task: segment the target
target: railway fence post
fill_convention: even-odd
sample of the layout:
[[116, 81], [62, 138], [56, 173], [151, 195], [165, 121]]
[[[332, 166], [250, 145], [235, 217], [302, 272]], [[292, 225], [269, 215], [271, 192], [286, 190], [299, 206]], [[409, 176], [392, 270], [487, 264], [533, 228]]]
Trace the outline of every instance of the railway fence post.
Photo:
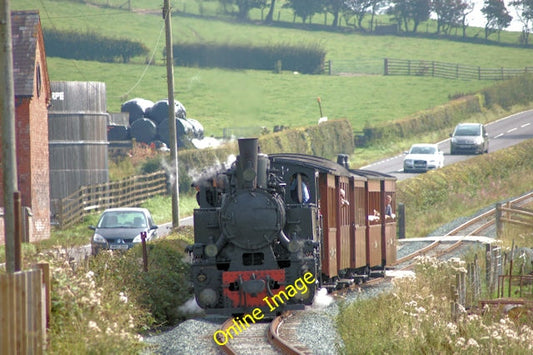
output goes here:
[[400, 203], [399, 202], [397, 211], [398, 219], [398, 238], [401, 239], [405, 239], [405, 207], [404, 203]]
[[497, 202], [495, 208], [495, 216], [496, 232], [498, 240], [501, 236], [502, 232], [502, 209], [502, 204], [499, 202]]

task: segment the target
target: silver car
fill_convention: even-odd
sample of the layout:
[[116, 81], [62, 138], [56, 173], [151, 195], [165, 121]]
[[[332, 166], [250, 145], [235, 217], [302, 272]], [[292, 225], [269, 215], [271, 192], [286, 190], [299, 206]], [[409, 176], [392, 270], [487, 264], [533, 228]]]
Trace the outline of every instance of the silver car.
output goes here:
[[89, 226], [94, 232], [91, 241], [92, 254], [95, 255], [101, 250], [127, 250], [131, 248], [136, 244], [142, 242], [141, 233], [146, 233], [146, 242], [157, 238], [157, 230], [158, 226], [154, 223], [150, 212], [144, 208], [112, 208], [104, 211], [100, 217], [96, 226]]
[[467, 153], [473, 153], [477, 154], [488, 153], [489, 145], [489, 141], [485, 126], [479, 123], [462, 123], [457, 125], [454, 131], [451, 135], [450, 146], [450, 154]]

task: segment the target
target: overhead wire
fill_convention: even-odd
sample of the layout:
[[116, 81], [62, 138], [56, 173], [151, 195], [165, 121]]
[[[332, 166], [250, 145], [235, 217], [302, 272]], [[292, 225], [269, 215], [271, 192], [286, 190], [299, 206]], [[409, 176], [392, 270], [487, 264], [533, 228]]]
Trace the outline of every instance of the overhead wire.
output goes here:
[[152, 64], [155, 54], [160, 42], [165, 25], [163, 21], [163, 23], [161, 27], [159, 35], [155, 45], [152, 51], [150, 58], [147, 62], [143, 71], [141, 75], [135, 84], [123, 95], [120, 97], [128, 97], [126, 96], [137, 87], [144, 77], [148, 69]]
[[[151, 54], [150, 58], [145, 66], [141, 75], [135, 84], [123, 95], [120, 97], [128, 97], [126, 96], [137, 87], [145, 76], [148, 69], [150, 67], [161, 39], [164, 28], [164, 21], [161, 27], [160, 32], [157, 39]], [[53, 20], [64, 18], [86, 17], [91, 16], [100, 16], [98, 17], [107, 16], [114, 16], [123, 15], [122, 13], [116, 14], [100, 15], [102, 14], [96, 15], [64, 16], [51, 17], [46, 7], [43, 2], [43, 0], [39, 0], [39, 1], [47, 19], [50, 23], [53, 28], [55, 28], [55, 24]], [[69, 61], [69, 62], [81, 76], [85, 81], [89, 82], [92, 80], [88, 80], [85, 74], [85, 72], [80, 69], [75, 60]]]

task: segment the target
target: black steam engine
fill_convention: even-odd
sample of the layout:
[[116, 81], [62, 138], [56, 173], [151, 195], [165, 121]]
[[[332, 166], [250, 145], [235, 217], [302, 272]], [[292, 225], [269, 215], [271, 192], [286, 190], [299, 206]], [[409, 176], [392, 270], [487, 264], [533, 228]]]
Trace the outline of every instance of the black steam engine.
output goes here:
[[[195, 243], [188, 248], [192, 258], [191, 275], [196, 299], [199, 305], [211, 313], [235, 314], [248, 312], [255, 307], [268, 312], [268, 307], [265, 301], [309, 272], [316, 276], [320, 269], [319, 230], [317, 204], [286, 201], [290, 182], [284, 180], [283, 167], [271, 168], [268, 156], [258, 152], [258, 140], [254, 139], [239, 139], [239, 155], [231, 168], [197, 182], [199, 189], [197, 197], [200, 207], [194, 211], [194, 233]], [[284, 299], [283, 309], [296, 309], [312, 302], [316, 285], [310, 285], [288, 299]], [[303, 194], [299, 185], [297, 194]]]
[[258, 139], [240, 139], [239, 144], [240, 155], [230, 169], [197, 180], [199, 208], [194, 211], [194, 245], [187, 247], [192, 259], [191, 274], [196, 299], [199, 305], [211, 313], [234, 314], [247, 313], [258, 307], [265, 313], [279, 312], [285, 309], [296, 309], [312, 303], [315, 292], [320, 287], [331, 289], [343, 287], [354, 282], [363, 282], [373, 276], [383, 276], [386, 268], [396, 262], [396, 216], [392, 211], [396, 201], [396, 177], [377, 172], [349, 169], [346, 155], [339, 155], [337, 163], [321, 157], [294, 153], [264, 154], [258, 153]]

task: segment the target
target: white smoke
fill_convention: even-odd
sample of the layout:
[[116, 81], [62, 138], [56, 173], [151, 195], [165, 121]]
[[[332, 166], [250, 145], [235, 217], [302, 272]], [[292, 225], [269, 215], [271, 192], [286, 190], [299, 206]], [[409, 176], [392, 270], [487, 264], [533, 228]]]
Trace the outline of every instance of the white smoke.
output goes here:
[[178, 308], [180, 312], [181, 312], [186, 315], [194, 315], [203, 313], [204, 311], [197, 303], [195, 298], [194, 297], [188, 300], [188, 301]]
[[312, 305], [314, 309], [315, 308], [321, 309], [326, 308], [334, 302], [334, 300], [332, 296], [328, 295], [327, 289], [323, 288], [320, 288], [315, 294]]

